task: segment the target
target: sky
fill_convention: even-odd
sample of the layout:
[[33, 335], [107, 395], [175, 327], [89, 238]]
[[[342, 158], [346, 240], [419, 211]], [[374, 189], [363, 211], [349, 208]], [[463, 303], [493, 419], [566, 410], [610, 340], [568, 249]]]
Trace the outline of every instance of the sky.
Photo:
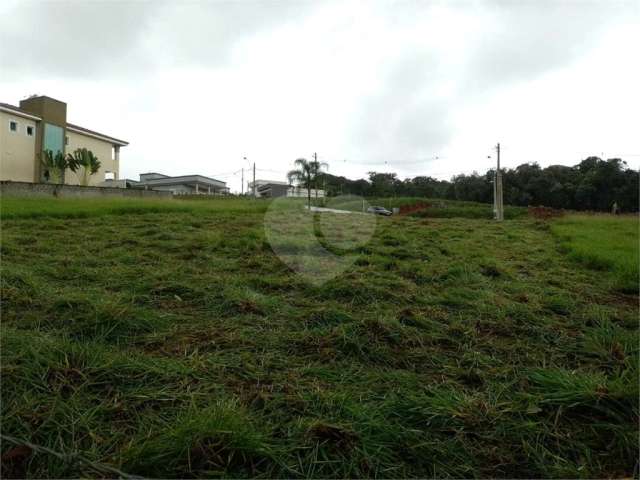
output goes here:
[[640, 38], [640, 1], [383, 1], [263, 0], [154, 2], [2, 0], [0, 8], [0, 101], [16, 105], [31, 94], [46, 95], [68, 103], [67, 121], [131, 142], [121, 150], [121, 177], [137, 179], [140, 173], [155, 171], [170, 175], [201, 174], [227, 181], [233, 192], [241, 189], [241, 168], [247, 180], [255, 162], [257, 179], [283, 180], [297, 158], [311, 158], [315, 151], [332, 174], [362, 179], [369, 171], [396, 172], [400, 178], [424, 175], [445, 179], [460, 173], [483, 172], [495, 164], [495, 143], [501, 142], [501, 166], [511, 168], [526, 162], [573, 165], [590, 155], [621, 158], [634, 168], [640, 168], [640, 63], [636, 56]]

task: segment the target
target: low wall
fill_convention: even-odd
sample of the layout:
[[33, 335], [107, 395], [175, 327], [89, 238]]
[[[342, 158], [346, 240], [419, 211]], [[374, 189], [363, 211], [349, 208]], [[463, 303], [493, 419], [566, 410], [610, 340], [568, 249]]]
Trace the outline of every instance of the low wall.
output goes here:
[[119, 197], [142, 198], [172, 198], [172, 193], [168, 191], [160, 191], [137, 189], [131, 189], [108, 187], [84, 186], [56, 184], [35, 183], [6, 181], [0, 181], [0, 196], [16, 197], [49, 197], [70, 198], [93, 197]]

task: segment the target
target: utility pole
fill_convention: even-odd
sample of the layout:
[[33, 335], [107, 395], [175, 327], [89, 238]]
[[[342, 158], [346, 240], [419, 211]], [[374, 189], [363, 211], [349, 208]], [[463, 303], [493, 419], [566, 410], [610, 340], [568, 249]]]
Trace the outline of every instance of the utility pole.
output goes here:
[[[496, 177], [496, 171], [494, 171], [494, 174], [492, 182], [493, 188], [493, 209], [494, 219], [496, 218], [497, 212], [497, 198]], [[490, 155], [486, 158], [490, 159], [493, 157]]]
[[244, 195], [244, 167], [242, 167], [241, 180], [241, 195]]
[[502, 176], [500, 166], [500, 146], [499, 142], [496, 146], [497, 158], [497, 167], [495, 176], [494, 189], [494, 194], [495, 212], [496, 210], [495, 219], [498, 221], [504, 221], [503, 200], [503, 195]]
[[494, 171], [493, 186], [493, 207], [494, 219], [497, 218], [497, 183], [496, 179], [497, 173], [498, 172]]
[[253, 195], [255, 199], [256, 197], [256, 186], [255, 182], [256, 182], [255, 176], [256, 166], [254, 161], [253, 166]]

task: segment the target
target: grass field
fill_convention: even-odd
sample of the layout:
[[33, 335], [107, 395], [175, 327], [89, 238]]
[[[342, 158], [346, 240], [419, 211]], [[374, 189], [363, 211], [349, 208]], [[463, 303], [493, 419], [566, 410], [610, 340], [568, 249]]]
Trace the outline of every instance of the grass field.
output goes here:
[[640, 266], [639, 245], [638, 241], [640, 224], [638, 215], [629, 215], [613, 217], [609, 215], [571, 215], [554, 222], [552, 230], [560, 239], [564, 248], [572, 258], [591, 268], [604, 271], [610, 271], [616, 288], [631, 293], [637, 293], [640, 280], [639, 272]]
[[358, 258], [345, 273], [321, 285], [308, 284], [281, 262], [265, 239], [263, 223], [267, 203], [247, 200], [187, 201], [2, 200], [2, 434], [73, 458], [17, 447], [8, 440], [2, 442], [3, 476], [40, 477], [114, 476], [110, 468], [149, 477], [564, 477], [632, 477], [638, 454], [638, 298], [602, 281], [602, 272], [575, 260], [558, 239], [576, 246], [581, 228], [592, 228], [590, 221], [568, 218], [553, 226], [523, 217], [500, 224], [480, 218], [380, 217], [372, 240], [356, 249]]
[[[366, 198], [368, 205], [382, 206], [388, 209], [417, 204], [428, 204], [428, 208], [412, 213], [412, 216], [423, 218], [459, 218], [482, 219], [492, 219], [494, 216], [493, 205], [474, 202], [410, 197], [387, 197], [383, 198]], [[362, 197], [341, 196], [327, 199], [327, 203], [334, 208], [362, 211]], [[527, 215], [527, 209], [523, 207], [506, 206], [504, 214], [506, 219], [511, 219]]]

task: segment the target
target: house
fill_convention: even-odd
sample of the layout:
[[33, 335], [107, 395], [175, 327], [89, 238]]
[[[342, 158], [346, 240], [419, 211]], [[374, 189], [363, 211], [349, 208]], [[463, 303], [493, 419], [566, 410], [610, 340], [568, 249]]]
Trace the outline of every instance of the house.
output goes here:
[[[307, 189], [290, 185], [288, 182], [284, 182], [271, 180], [256, 180], [255, 183], [257, 197], [269, 198], [282, 197], [308, 197]], [[248, 182], [248, 191], [250, 195], [253, 195], [253, 182]], [[318, 198], [326, 196], [324, 190], [318, 188], [317, 193]], [[311, 196], [316, 197], [316, 189], [311, 189]]]
[[[139, 188], [166, 191], [171, 191], [174, 195], [195, 194], [205, 194], [214, 195], [229, 194], [229, 189], [225, 182], [201, 175], [168, 176], [160, 173], [151, 172], [149, 173], [140, 174], [140, 180], [136, 181], [130, 180], [114, 181], [115, 186], [126, 188]], [[102, 185], [109, 185], [110, 182], [106, 182]]]
[[[51, 150], [54, 154], [60, 151], [64, 154], [71, 153], [80, 148], [91, 150], [101, 163], [101, 167], [89, 180], [90, 185], [98, 185], [106, 180], [118, 180], [120, 170], [120, 148], [128, 145], [128, 142], [67, 122], [67, 104], [46, 96], [33, 96], [19, 102], [19, 107], [0, 102], [0, 180], [5, 180], [36, 183], [46, 181], [45, 170], [42, 165], [43, 150]], [[80, 183], [81, 172], [65, 171], [64, 184], [76, 185]]]
[[[287, 197], [301, 197], [308, 198], [308, 191], [306, 188], [294, 186], [290, 186], [286, 194]], [[321, 198], [325, 197], [325, 191], [322, 189], [310, 189], [310, 193], [311, 197], [316, 197]]]
[[275, 181], [271, 180], [257, 180], [254, 182], [249, 182], [247, 190], [250, 196], [254, 194], [254, 183], [255, 185], [255, 196], [260, 197], [277, 197], [286, 196], [287, 191], [290, 186], [288, 182]]

